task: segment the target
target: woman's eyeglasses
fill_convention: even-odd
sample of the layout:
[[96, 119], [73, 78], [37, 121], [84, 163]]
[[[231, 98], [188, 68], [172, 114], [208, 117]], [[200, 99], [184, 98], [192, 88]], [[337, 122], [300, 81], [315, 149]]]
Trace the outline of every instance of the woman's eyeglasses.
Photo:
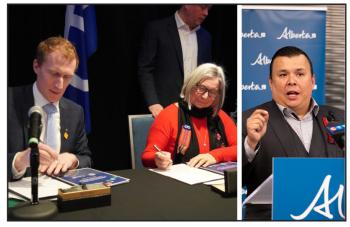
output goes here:
[[203, 95], [208, 92], [208, 96], [212, 98], [215, 98], [218, 94], [218, 90], [214, 89], [211, 90], [206, 87], [207, 86], [202, 85], [198, 85], [195, 87], [195, 91], [198, 93], [196, 94]]

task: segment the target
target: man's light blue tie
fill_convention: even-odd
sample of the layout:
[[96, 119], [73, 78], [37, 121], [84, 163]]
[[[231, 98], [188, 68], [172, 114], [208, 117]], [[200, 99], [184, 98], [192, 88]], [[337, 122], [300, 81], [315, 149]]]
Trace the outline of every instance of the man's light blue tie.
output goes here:
[[49, 103], [44, 106], [43, 107], [43, 108], [47, 114], [46, 130], [45, 143], [51, 147], [53, 149], [58, 152], [58, 143], [59, 131], [57, 123], [55, 122], [54, 115], [57, 111], [57, 109], [55, 105], [51, 103]]

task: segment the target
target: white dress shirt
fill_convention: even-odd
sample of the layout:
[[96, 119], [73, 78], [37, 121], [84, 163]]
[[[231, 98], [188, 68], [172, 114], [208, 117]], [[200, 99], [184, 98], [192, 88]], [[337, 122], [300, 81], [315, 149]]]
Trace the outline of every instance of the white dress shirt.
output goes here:
[[184, 75], [184, 80], [188, 77], [193, 70], [197, 67], [198, 47], [196, 31], [201, 28], [198, 26], [191, 30], [189, 26], [181, 19], [181, 18], [177, 11], [175, 14], [175, 18], [180, 38], [182, 50], [183, 57]]
[[[43, 107], [44, 106], [49, 103], [43, 96], [40, 92], [37, 87], [36, 82], [33, 84], [33, 87], [34, 105]], [[54, 102], [56, 103], [53, 103], [56, 107], [58, 111], [53, 115], [55, 123], [56, 121], [58, 131], [57, 132], [59, 136], [58, 137], [57, 146], [58, 144], [58, 150], [57, 152], [59, 153], [61, 145], [61, 142], [60, 137], [61, 139], [60, 130], [60, 117], [59, 102]], [[45, 111], [43, 109], [42, 124], [42, 130], [40, 136], [40, 141], [46, 142], [45, 139], [46, 131], [47, 119], [47, 115]], [[26, 169], [25, 169], [20, 172], [17, 171], [14, 166], [14, 163], [17, 157], [18, 153], [17, 153], [14, 158], [12, 164], [12, 169], [13, 179], [17, 179], [21, 177], [25, 174]]]

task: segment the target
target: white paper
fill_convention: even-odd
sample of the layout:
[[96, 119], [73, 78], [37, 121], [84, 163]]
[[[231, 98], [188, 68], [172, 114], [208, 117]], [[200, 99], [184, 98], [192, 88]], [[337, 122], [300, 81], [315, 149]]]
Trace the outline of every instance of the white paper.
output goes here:
[[223, 192], [225, 192], [225, 185], [223, 184], [213, 184], [215, 185], [210, 185], [213, 187]]
[[21, 200], [25, 201], [25, 199], [24, 198], [13, 193], [9, 191], [8, 194], [8, 198], [13, 199]]
[[[66, 189], [72, 187], [71, 185], [65, 183], [51, 177], [44, 175], [40, 175], [38, 181], [39, 179], [38, 190], [38, 197], [39, 199], [47, 197], [53, 197], [57, 196], [58, 190], [59, 188]], [[9, 183], [9, 190], [13, 192], [17, 193], [23, 196], [29, 200], [31, 199], [31, 177], [26, 177], [18, 181], [10, 182]]]
[[177, 165], [172, 165], [169, 169], [165, 170], [155, 169], [149, 169], [152, 171], [175, 179], [191, 185], [221, 179], [225, 178], [224, 177], [223, 175], [218, 174], [208, 171], [188, 166], [189, 165], [183, 164], [175, 164]]
[[273, 175], [271, 174], [263, 183], [247, 197], [243, 203], [243, 205], [248, 203], [253, 204], [272, 204], [272, 189], [273, 179]]
[[203, 183], [206, 185], [210, 185], [223, 184], [225, 183], [225, 180], [223, 179], [218, 179], [220, 180], [216, 180]]

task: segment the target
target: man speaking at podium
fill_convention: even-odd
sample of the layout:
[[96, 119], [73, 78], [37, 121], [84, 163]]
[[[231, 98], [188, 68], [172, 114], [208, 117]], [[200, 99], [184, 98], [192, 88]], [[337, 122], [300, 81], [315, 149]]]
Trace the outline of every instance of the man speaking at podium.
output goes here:
[[74, 73], [78, 66], [79, 60], [75, 47], [67, 40], [61, 37], [52, 37], [43, 41], [38, 45], [37, 50], [36, 57], [33, 62], [33, 69], [36, 75], [36, 82], [30, 85], [12, 88], [8, 88], [8, 176], [9, 180], [18, 179], [25, 175], [27, 167], [30, 165], [30, 149], [28, 146], [28, 121], [29, 123], [28, 111], [33, 105], [42, 107], [42, 128], [38, 148], [40, 156], [39, 171], [43, 173], [56, 175], [71, 169], [91, 166], [91, 153], [88, 147], [88, 142], [85, 131], [83, 110], [80, 106], [62, 97], [67, 87], [72, 80]]
[[278, 50], [272, 58], [270, 66], [269, 85], [271, 89], [273, 100], [246, 111], [243, 114], [242, 124], [243, 126], [243, 138], [242, 172], [243, 186], [247, 186], [248, 194], [252, 193], [262, 182], [272, 174], [272, 157], [344, 157], [344, 150], [336, 144], [338, 143], [328, 134], [326, 126], [332, 122], [344, 123], [344, 111], [328, 106], [319, 106], [312, 97], [312, 93], [315, 83], [315, 76], [313, 72], [312, 62], [306, 53], [297, 47], [287, 46]]

